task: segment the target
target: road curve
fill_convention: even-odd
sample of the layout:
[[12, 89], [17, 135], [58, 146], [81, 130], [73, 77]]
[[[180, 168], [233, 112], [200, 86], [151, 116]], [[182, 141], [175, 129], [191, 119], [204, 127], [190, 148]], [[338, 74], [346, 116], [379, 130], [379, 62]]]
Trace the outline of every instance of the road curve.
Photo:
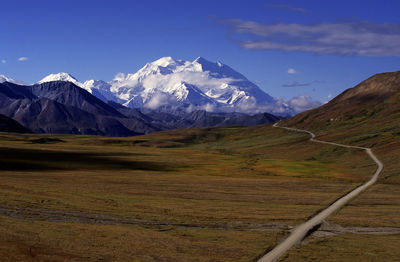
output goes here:
[[280, 128], [292, 131], [307, 133], [311, 135], [310, 141], [318, 143], [328, 144], [342, 147], [360, 149], [365, 150], [372, 160], [377, 164], [377, 168], [370, 180], [358, 187], [336, 201], [316, 215], [304, 223], [296, 227], [286, 239], [265, 255], [258, 260], [258, 262], [272, 262], [278, 260], [285, 252], [298, 243], [305, 237], [310, 230], [318, 226], [326, 218], [331, 214], [346, 204], [346, 203], [376, 182], [384, 166], [374, 154], [370, 148], [346, 145], [323, 141], [315, 139], [315, 134], [310, 131], [292, 128], [278, 126], [279, 121], [273, 125], [273, 127]]

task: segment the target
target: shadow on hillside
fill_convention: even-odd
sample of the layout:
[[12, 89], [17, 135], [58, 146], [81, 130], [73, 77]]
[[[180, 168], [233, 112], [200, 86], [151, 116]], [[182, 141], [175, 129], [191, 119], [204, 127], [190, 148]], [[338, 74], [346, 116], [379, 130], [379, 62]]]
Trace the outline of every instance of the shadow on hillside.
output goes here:
[[132, 157], [133, 154], [103, 153], [69, 152], [46, 150], [23, 149], [7, 148], [0, 148], [0, 170], [17, 171], [59, 170], [138, 170], [161, 171], [171, 171], [176, 168], [171, 166], [171, 165], [158, 162], [130, 160], [121, 158], [122, 157]]

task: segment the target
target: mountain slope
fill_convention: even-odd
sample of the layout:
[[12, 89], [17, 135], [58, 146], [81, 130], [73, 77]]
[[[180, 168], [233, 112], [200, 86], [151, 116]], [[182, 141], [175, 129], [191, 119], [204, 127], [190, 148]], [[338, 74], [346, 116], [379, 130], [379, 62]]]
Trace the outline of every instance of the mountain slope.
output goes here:
[[101, 135], [116, 136], [131, 136], [137, 134], [124, 126], [116, 119], [99, 115], [95, 115], [75, 107], [67, 106], [52, 100], [46, 98], [42, 98], [19, 107], [16, 114], [12, 117], [36, 132], [41, 133], [56, 133], [79, 134]]
[[103, 101], [106, 102], [110, 100], [115, 100], [115, 96], [109, 91], [109, 84], [101, 80], [89, 80], [83, 83], [79, 82], [75, 77], [65, 72], [60, 72], [62, 73], [51, 74], [38, 81], [37, 84], [40, 84], [59, 81], [68, 82], [72, 83], [77, 86], [84, 89], [91, 94], [92, 94]]
[[56, 81], [54, 82], [47, 82], [40, 84], [34, 85], [29, 87], [29, 90], [36, 96], [50, 99], [66, 105], [76, 107], [88, 112], [96, 114], [119, 117], [125, 117], [110, 106], [81, 88], [70, 82]]
[[301, 113], [296, 116], [289, 119], [285, 120], [286, 124], [303, 128], [310, 128], [314, 130], [335, 130], [339, 129], [358, 126], [359, 128], [364, 127], [366, 132], [370, 133], [373, 129], [382, 127], [386, 124], [395, 126], [399, 124], [399, 120], [396, 117], [400, 111], [400, 71], [398, 72], [377, 74], [371, 77], [352, 88], [346, 90], [326, 104], [318, 108]]
[[20, 124], [16, 121], [12, 119], [0, 114], [0, 132], [4, 132], [23, 133], [32, 133], [32, 131], [31, 131]]
[[[93, 96], [86, 91], [69, 82], [62, 82], [58, 81], [30, 86], [22, 86], [6, 82], [0, 85], [0, 113], [1, 113], [16, 120], [36, 132], [43, 133], [57, 133], [80, 134], [105, 135], [108, 136], [129, 136], [156, 130], [143, 121], [132, 117], [128, 119], [112, 107]], [[126, 127], [121, 121], [128, 123], [132, 127], [140, 127], [140, 131]]]
[[0, 83], [9, 82], [14, 82], [14, 80], [5, 76], [5, 75], [0, 74]]
[[23, 85], [24, 83], [22, 81], [18, 81], [8, 77], [4, 75], [0, 74], [0, 83], [8, 82], [12, 83], [19, 84]]
[[280, 118], [270, 114], [266, 113], [251, 115], [236, 113], [212, 113], [201, 110], [202, 111], [194, 111], [189, 114], [182, 119], [177, 123], [177, 127], [185, 128], [198, 127], [226, 126], [252, 126], [272, 123], [276, 122], [280, 120]]
[[354, 87], [347, 90], [328, 103], [316, 109], [304, 112], [294, 117], [283, 121], [282, 126], [290, 126], [310, 130], [323, 140], [352, 145], [372, 148], [385, 165], [385, 169], [382, 177], [388, 183], [400, 184], [400, 165], [398, 161], [400, 154], [400, 70], [399, 72], [385, 73], [375, 75], [366, 80]]
[[8, 100], [17, 99], [29, 99], [29, 100], [37, 98], [37, 96], [32, 93], [26, 86], [23, 86], [7, 82], [3, 82], [5, 83], [0, 83], [0, 105], [2, 104], [6, 104]]

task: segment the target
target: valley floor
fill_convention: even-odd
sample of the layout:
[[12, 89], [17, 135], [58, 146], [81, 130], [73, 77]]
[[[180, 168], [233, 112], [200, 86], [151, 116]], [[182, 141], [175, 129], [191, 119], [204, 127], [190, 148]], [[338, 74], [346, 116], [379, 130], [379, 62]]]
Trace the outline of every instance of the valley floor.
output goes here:
[[[129, 138], [109, 138], [89, 136], [0, 134], [0, 261], [133, 261], [234, 261], [254, 261], [287, 235], [290, 229], [367, 179], [376, 167], [363, 152], [310, 143], [306, 134], [299, 134], [266, 126], [241, 128], [203, 128], [171, 131]], [[375, 261], [378, 246], [390, 242], [378, 252], [383, 252], [400, 241], [400, 233], [375, 235], [348, 232], [326, 236], [311, 236], [310, 241], [291, 250], [282, 261], [327, 261], [324, 256], [328, 256], [333, 261], [345, 261], [338, 251], [346, 248], [346, 259], [356, 261]], [[342, 226], [396, 227], [398, 217], [386, 218], [387, 212], [397, 213], [393, 208], [371, 210], [366, 206], [360, 206], [365, 212], [361, 215], [345, 208], [332, 217], [333, 222]], [[386, 185], [377, 185], [365, 193], [380, 194]], [[398, 250], [393, 249], [385, 255], [385, 262], [400, 254]], [[366, 212], [386, 219], [372, 224]], [[395, 186], [390, 194], [395, 197], [397, 191]]]

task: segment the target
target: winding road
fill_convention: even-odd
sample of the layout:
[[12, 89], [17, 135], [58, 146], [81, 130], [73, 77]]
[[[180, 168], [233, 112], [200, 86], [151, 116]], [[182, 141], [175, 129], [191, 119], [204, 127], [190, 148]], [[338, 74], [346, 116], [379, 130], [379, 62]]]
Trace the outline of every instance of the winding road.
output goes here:
[[346, 145], [323, 141], [315, 139], [315, 134], [309, 131], [298, 129], [278, 126], [279, 121], [273, 125], [273, 127], [285, 129], [291, 131], [307, 133], [311, 136], [310, 141], [318, 143], [328, 144], [341, 147], [352, 148], [364, 150], [377, 165], [377, 168], [374, 174], [369, 181], [356, 188], [344, 196], [340, 198], [325, 209], [304, 223], [296, 227], [287, 238], [273, 249], [258, 260], [258, 262], [271, 262], [276, 261], [288, 250], [295, 245], [301, 242], [313, 228], [315, 228], [321, 224], [323, 220], [346, 204], [350, 200], [358, 195], [363, 191], [376, 182], [384, 166], [374, 154], [370, 148]]

